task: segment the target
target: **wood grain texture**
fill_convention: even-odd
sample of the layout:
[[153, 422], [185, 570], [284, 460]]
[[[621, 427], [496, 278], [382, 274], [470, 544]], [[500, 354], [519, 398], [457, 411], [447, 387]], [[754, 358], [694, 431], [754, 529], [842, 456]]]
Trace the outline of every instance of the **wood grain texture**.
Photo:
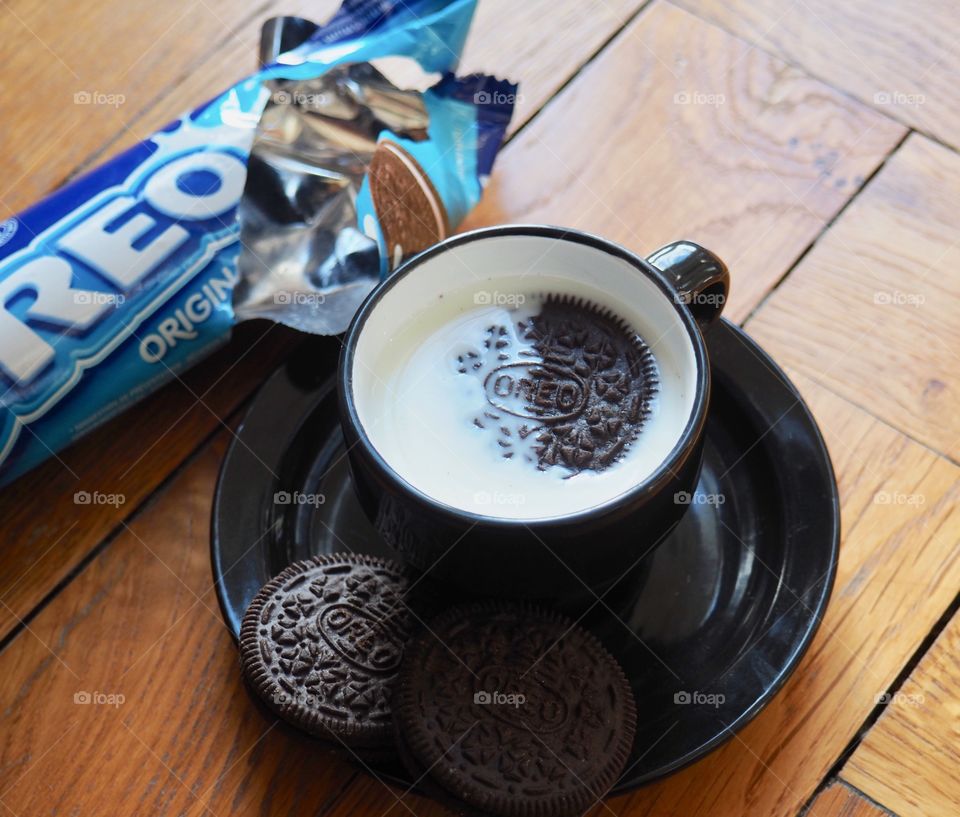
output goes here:
[[409, 792], [409, 790], [379, 782], [366, 775], [358, 775], [324, 815], [324, 817], [352, 817], [356, 815], [368, 815], [372, 817], [450, 817], [455, 813], [435, 800]]
[[[90, 0], [82, 5], [19, 3], [0, 5], [0, 55], [7, 77], [31, 76], [22, 93], [14, 91], [0, 97], [0, 146], [8, 158], [0, 191], [0, 220], [22, 209], [70, 177], [146, 137], [176, 117], [237, 82], [255, 69], [260, 27], [267, 17], [284, 14], [323, 20], [337, 8], [340, 0], [297, 0], [291, 3], [214, 0], [192, 3], [181, 0], [158, 7], [143, 0], [133, 0], [118, 11], [114, 0]], [[585, 16], [574, 0], [535, 0], [520, 6], [507, 0], [486, 0], [479, 6], [460, 72], [483, 71], [523, 81], [514, 128], [531, 116], [642, 4], [643, 0], [606, 0]], [[74, 94], [85, 91], [124, 96], [121, 104], [74, 104]]]
[[[515, 131], [537, 112], [580, 67], [649, 0], [606, 0], [592, 8], [589, 15], [582, 14], [582, 4], [571, 0], [532, 0], [519, 4], [511, 0], [482, 0], [478, 5], [457, 74], [463, 75], [476, 72], [485, 73], [519, 82], [520, 88], [509, 132]], [[185, 101], [206, 99], [239, 79], [237, 65], [246, 65], [256, 53], [261, 17], [256, 22], [242, 37], [235, 37], [161, 100], [138, 127], [142, 138], [183, 111]], [[313, 0], [298, 0], [291, 5], [284, 5], [273, 12], [322, 19]]]
[[315, 814], [353, 773], [353, 769], [306, 738], [289, 734], [255, 707], [242, 685], [236, 649], [220, 618], [209, 567], [209, 519], [213, 484], [230, 435], [224, 431], [109, 547], [35, 618], [0, 658], [0, 797], [4, 814], [146, 815]]
[[956, 146], [960, 144], [960, 87], [956, 81], [960, 70], [960, 51], [957, 47], [960, 23], [955, 4], [949, 0], [925, 0], [911, 3], [900, 0], [848, 0], [842, 3], [820, 0], [785, 3], [778, 0], [675, 0], [678, 4], [718, 24], [741, 37], [801, 67], [835, 87], [841, 88], [905, 123]]
[[679, 9], [660, 2], [642, 12], [500, 156], [484, 200], [468, 221], [468, 226], [515, 221], [555, 223], [597, 232], [643, 254], [679, 237], [695, 240], [719, 254], [732, 269], [733, 285], [727, 316], [741, 320], [787, 269], [903, 135], [905, 129], [781, 62]]
[[956, 614], [900, 689], [888, 696], [885, 711], [841, 771], [841, 777], [902, 817], [956, 817], [960, 812], [960, 669], [960, 614]]
[[649, 0], [605, 0], [591, 4], [587, 11], [582, 3], [569, 0], [526, 0], [522, 4], [512, 0], [480, 0], [458, 73], [484, 72], [521, 82], [511, 132], [525, 123]]
[[[0, 7], [0, 64], [4, 69], [5, 92], [0, 103], [0, 145], [4, 153], [4, 177], [0, 185], [0, 219], [26, 206], [62, 182], [66, 176], [117, 132], [122, 132], [170, 86], [196, 69], [208, 54], [236, 36], [238, 30], [252, 32], [258, 28], [263, 5], [254, 0], [157, 3], [146, 0], [131, 0], [120, 7], [111, 0], [92, 0], [71, 4], [6, 0]], [[238, 77], [253, 65], [256, 51], [251, 50], [237, 69]], [[138, 141], [138, 131], [122, 142], [126, 146]], [[92, 95], [86, 103], [83, 94]]]
[[[792, 817], [802, 808], [874, 707], [877, 696], [886, 690], [927, 632], [953, 599], [960, 577], [960, 552], [955, 545], [960, 533], [960, 469], [802, 375], [794, 379], [821, 425], [836, 468], [842, 503], [843, 539], [835, 588], [820, 630], [798, 669], [768, 707], [736, 737], [700, 762], [660, 782], [595, 808], [590, 816], [669, 817], [741, 817], [745, 815]], [[376, 783], [360, 776], [331, 811], [337, 817], [360, 813], [378, 814], [395, 801]], [[925, 496], [922, 506], [884, 503], [877, 496], [897, 490]], [[408, 813], [401, 805], [392, 814]]]
[[[294, 331], [261, 323], [240, 328], [234, 341], [182, 377], [4, 489], [0, 494], [0, 517], [5, 521], [0, 537], [0, 641], [5, 637], [77, 564], [121, 523], [209, 434], [222, 427], [225, 420], [299, 341]], [[123, 502], [78, 504], [76, 493], [115, 495]]]
[[910, 137], [756, 315], [748, 328], [775, 358], [795, 367], [931, 447], [955, 459], [960, 453], [960, 326], [960, 155], [916, 134]]
[[[66, 576], [83, 566], [0, 653], [0, 814], [226, 814], [443, 815], [442, 806], [381, 784], [273, 722], [251, 703], [239, 679], [236, 651], [220, 620], [208, 564], [209, 512], [215, 478], [231, 434], [221, 426], [289, 347], [272, 335], [231, 368], [254, 334], [172, 386], [0, 494], [0, 640]], [[940, 0], [905, 18], [905, 6], [825, 5], [825, 0], [804, 0], [765, 42], [758, 31], [773, 2], [681, 3], [760, 45], [759, 50], [663, 0], [654, 0], [556, 100], [549, 97], [642, 5], [642, 0], [603, 3], [584, 15], [581, 4], [483, 0], [462, 67], [523, 79], [515, 127], [549, 104], [507, 149], [474, 226], [505, 220], [551, 220], [600, 232], [643, 253], [679, 236], [698, 240], [724, 256], [735, 274], [730, 317], [747, 316], [906, 133], [887, 113], [950, 140], [958, 133], [953, 33]], [[957, 456], [957, 260], [960, 156], [913, 135], [751, 321], [748, 328], [788, 365], [824, 429], [840, 481], [844, 534], [837, 584], [820, 633], [794, 676], [766, 710], [723, 749], [663, 782], [595, 808], [594, 815], [793, 816], [805, 803], [956, 592], [960, 577], [960, 470], [935, 452]], [[161, 6], [93, 0], [72, 6], [0, 0], [0, 56], [7, 78], [30, 77], [0, 97], [0, 144], [7, 158], [0, 190], [0, 218], [28, 204], [73, 173], [135, 141], [252, 70], [260, 23], [274, 12], [322, 18], [338, 1], [228, 4], [223, 0]], [[903, 816], [956, 814], [959, 623], [953, 622], [901, 691], [924, 695], [924, 707], [891, 706], [841, 772], [843, 777]], [[811, 817], [878, 817], [883, 812], [838, 783], [812, 803]], [[77, 490], [125, 494], [124, 506], [76, 506]], [[78, 91], [125, 95], [120, 106], [73, 104]], [[924, 104], [875, 104], [872, 81], [880, 93], [925, 95]], [[762, 51], [766, 47], [838, 86], [836, 90]], [[851, 51], [838, 49], [822, 21], [845, 32]], [[82, 704], [83, 693], [123, 697]], [[200, 446], [200, 454], [177, 474], [177, 467]], [[871, 80], [850, 54], [867, 60]]]
[[860, 794], [841, 783], [833, 783], [819, 795], [806, 813], [806, 817], [889, 817], [890, 813], [876, 806]]

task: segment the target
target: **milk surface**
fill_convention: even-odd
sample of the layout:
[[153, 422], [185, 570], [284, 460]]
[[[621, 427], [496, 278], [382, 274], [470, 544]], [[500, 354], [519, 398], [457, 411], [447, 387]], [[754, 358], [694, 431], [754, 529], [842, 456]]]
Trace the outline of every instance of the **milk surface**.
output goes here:
[[[560, 465], [539, 466], [536, 454], [538, 420], [518, 406], [516, 383], [528, 364], [540, 359], [517, 325], [538, 314], [544, 305], [541, 291], [492, 293], [489, 303], [477, 303], [475, 292], [447, 293], [426, 304], [373, 352], [355, 360], [356, 381], [362, 384], [355, 394], [360, 420], [374, 447], [403, 479], [437, 501], [459, 509], [487, 516], [530, 520], [570, 515], [600, 505], [635, 487], [653, 473], [670, 454], [689, 418], [691, 376], [675, 370], [675, 358], [657, 355], [658, 339], [639, 334], [651, 349], [657, 365], [658, 390], [637, 436], [617, 461], [602, 470], [578, 470]], [[550, 393], [561, 409], [577, 410], [581, 387], [577, 382]]]

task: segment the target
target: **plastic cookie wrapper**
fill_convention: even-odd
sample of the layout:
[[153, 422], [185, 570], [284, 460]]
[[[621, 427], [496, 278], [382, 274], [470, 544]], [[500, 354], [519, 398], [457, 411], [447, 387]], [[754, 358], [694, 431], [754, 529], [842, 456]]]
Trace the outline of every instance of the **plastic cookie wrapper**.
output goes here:
[[516, 85], [486, 75], [454, 76], [476, 0], [347, 0], [330, 21], [321, 27], [300, 18], [276, 18], [263, 27], [259, 72], [0, 226], [0, 484], [5, 484], [152, 391], [226, 341], [235, 322], [265, 317], [311, 333], [336, 334], [344, 331], [364, 296], [401, 260], [444, 238], [477, 202], [511, 117]]

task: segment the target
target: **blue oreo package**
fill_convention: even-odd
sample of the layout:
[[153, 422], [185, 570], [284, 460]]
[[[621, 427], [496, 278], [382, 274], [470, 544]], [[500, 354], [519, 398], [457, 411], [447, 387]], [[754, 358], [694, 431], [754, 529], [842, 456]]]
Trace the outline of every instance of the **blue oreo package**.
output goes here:
[[445, 237], [477, 202], [511, 117], [516, 85], [486, 76], [454, 76], [477, 0], [347, 0], [329, 22], [321, 27], [290, 17], [267, 25], [273, 44], [260, 71], [0, 226], [0, 484], [5, 484], [151, 392], [226, 341], [236, 321], [262, 316], [310, 332], [333, 334], [344, 331], [361, 300], [398, 262]]

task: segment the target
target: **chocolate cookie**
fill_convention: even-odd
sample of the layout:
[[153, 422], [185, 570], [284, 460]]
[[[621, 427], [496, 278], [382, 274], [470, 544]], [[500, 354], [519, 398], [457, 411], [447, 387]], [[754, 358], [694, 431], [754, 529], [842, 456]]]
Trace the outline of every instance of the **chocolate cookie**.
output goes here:
[[443, 203], [429, 177], [411, 155], [398, 144], [386, 140], [379, 143], [369, 166], [368, 179], [372, 198], [386, 246], [388, 265], [392, 270], [404, 259], [442, 240], [449, 232], [448, 217]]
[[486, 602], [449, 609], [406, 647], [395, 691], [395, 720], [400, 756], [468, 809], [505, 817], [525, 817], [579, 815], [608, 792], [625, 767], [635, 732], [635, 703], [627, 680], [619, 665], [591, 634], [557, 614], [522, 604]]
[[551, 294], [544, 297], [537, 311], [517, 323], [515, 331], [499, 324], [487, 328], [483, 355], [469, 352], [457, 357], [458, 372], [481, 378], [487, 404], [473, 422], [477, 427], [495, 429], [503, 458], [511, 458], [518, 454], [536, 463], [541, 471], [557, 465], [574, 473], [585, 470], [602, 471], [619, 460], [642, 431], [658, 389], [659, 373], [655, 357], [636, 331], [615, 314], [581, 298]]
[[246, 680], [265, 704], [285, 721], [313, 735], [358, 748], [377, 748], [393, 742], [391, 692], [404, 646], [417, 622], [403, 596], [411, 586], [401, 568], [391, 562], [363, 555], [345, 553], [319, 557], [291, 565], [261, 589], [244, 615], [240, 635], [241, 666]]

